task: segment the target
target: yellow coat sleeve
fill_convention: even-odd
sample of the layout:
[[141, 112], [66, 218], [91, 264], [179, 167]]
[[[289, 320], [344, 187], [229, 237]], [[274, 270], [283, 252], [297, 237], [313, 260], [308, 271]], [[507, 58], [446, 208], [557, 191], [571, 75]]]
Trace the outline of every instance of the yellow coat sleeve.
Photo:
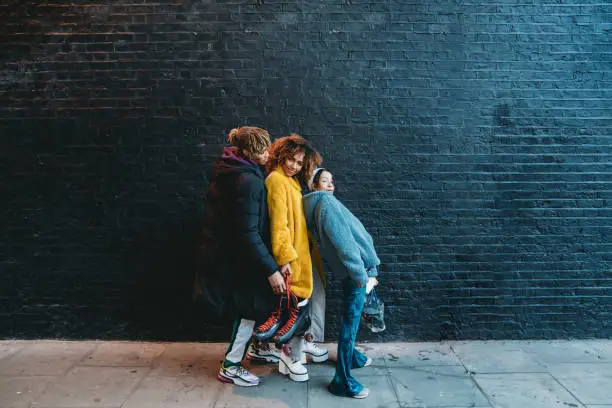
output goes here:
[[289, 227], [289, 209], [287, 201], [289, 199], [287, 191], [283, 181], [275, 173], [271, 173], [266, 180], [266, 186], [268, 190], [268, 199], [267, 197], [271, 226], [271, 237], [272, 251], [277, 264], [280, 266], [291, 263], [298, 258], [297, 252], [292, 243], [292, 239]]

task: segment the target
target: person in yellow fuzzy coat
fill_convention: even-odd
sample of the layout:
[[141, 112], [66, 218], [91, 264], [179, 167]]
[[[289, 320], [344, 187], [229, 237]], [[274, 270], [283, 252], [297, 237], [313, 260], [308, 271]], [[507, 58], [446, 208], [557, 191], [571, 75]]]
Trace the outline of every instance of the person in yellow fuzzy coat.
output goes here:
[[271, 222], [271, 231], [272, 253], [277, 263], [282, 269], [289, 268], [290, 272], [291, 291], [300, 299], [307, 299], [311, 297], [313, 286], [311, 257], [305, 218], [303, 212], [301, 186], [297, 178], [288, 176], [280, 165], [270, 173], [265, 181], [268, 192], [268, 205]]
[[[289, 338], [294, 333], [291, 329], [302, 318], [313, 289], [313, 278], [308, 235], [302, 202], [302, 186], [306, 186], [314, 170], [322, 161], [320, 154], [301, 136], [294, 134], [290, 136], [279, 138], [269, 148], [270, 158], [266, 166], [269, 174], [265, 182], [268, 192], [268, 204], [270, 219], [272, 253], [282, 274], [290, 276], [290, 291], [295, 297], [295, 304], [290, 305], [288, 322], [278, 330], [276, 339], [285, 336]], [[304, 381], [308, 379], [308, 373], [301, 361], [303, 351], [307, 352], [308, 342], [305, 342], [301, 334], [292, 338], [282, 351], [279, 363], [279, 371], [295, 381]]]

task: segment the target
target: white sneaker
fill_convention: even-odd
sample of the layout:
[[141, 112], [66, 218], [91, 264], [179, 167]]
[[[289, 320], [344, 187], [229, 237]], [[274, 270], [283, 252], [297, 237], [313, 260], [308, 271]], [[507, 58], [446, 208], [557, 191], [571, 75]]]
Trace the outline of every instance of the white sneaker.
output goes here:
[[284, 375], [289, 375], [289, 378], [294, 381], [299, 382], [307, 381], [309, 378], [308, 372], [306, 368], [299, 360], [293, 360], [290, 353], [286, 353], [285, 349], [284, 347], [280, 354], [279, 368], [279, 372]]
[[280, 358], [280, 353], [277, 349], [272, 347], [267, 343], [258, 343], [260, 344], [251, 343], [247, 351], [246, 356], [248, 360], [259, 361], [257, 362], [277, 363]]
[[367, 357], [367, 359], [363, 367], [367, 367], [371, 365], [373, 361], [371, 357]]
[[223, 382], [236, 384], [234, 385], [249, 387], [258, 385], [260, 380], [257, 376], [251, 373], [247, 370], [241, 366], [232, 366], [225, 368], [222, 361], [219, 371], [218, 375], [218, 379]]
[[364, 387], [358, 394], [352, 396], [352, 398], [359, 399], [363, 399], [369, 396], [370, 391], [369, 390], [369, 389]]
[[311, 361], [317, 363], [324, 362], [328, 360], [328, 349], [321, 347], [314, 342], [304, 340], [303, 350], [303, 354], [301, 360], [302, 364], [306, 362], [307, 355], [310, 356]]

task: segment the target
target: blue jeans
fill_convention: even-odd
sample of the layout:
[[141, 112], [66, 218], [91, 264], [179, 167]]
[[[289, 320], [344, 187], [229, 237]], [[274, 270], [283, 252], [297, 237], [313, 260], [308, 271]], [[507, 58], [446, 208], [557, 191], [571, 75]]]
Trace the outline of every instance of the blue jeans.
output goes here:
[[344, 300], [341, 321], [340, 336], [338, 342], [338, 357], [335, 376], [328, 388], [331, 393], [341, 396], [352, 396], [358, 394], [364, 388], [351, 374], [351, 369], [363, 367], [367, 361], [367, 357], [354, 348], [355, 341], [360, 322], [361, 315], [365, 301], [365, 287], [359, 287], [355, 281], [350, 278], [346, 278], [343, 282]]

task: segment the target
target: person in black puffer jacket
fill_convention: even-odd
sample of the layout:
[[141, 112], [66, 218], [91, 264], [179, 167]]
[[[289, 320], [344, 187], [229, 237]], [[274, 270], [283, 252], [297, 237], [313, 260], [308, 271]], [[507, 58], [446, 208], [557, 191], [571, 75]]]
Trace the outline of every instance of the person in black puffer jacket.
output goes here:
[[265, 343], [250, 342], [255, 322], [265, 318], [278, 306], [278, 295], [286, 291], [285, 280], [270, 251], [270, 223], [267, 205], [267, 192], [264, 182], [266, 174], [263, 167], [269, 156], [267, 149], [271, 143], [267, 130], [246, 126], [230, 131], [228, 141], [233, 146], [224, 148], [222, 155], [216, 161], [208, 193], [202, 243], [199, 249], [198, 266], [195, 277], [194, 294], [210, 314], [223, 318], [232, 317], [235, 321], [230, 344], [219, 370], [218, 378], [222, 381], [242, 386], [254, 386], [259, 384], [259, 378], [242, 367], [242, 361], [246, 353], [247, 358], [267, 362], [275, 363], [279, 361], [279, 351]]

